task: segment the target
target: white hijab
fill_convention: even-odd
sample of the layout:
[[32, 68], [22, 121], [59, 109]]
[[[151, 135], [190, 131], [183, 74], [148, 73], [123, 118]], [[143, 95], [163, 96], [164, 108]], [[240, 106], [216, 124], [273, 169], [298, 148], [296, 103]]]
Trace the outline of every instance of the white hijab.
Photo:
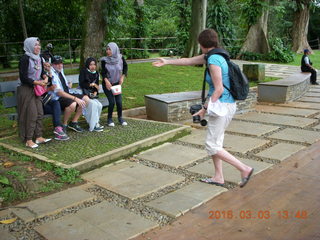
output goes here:
[[37, 42], [39, 42], [39, 39], [36, 37], [32, 37], [25, 39], [24, 44], [24, 48], [25, 54], [29, 56], [31, 58], [38, 61], [40, 58], [40, 54], [36, 55], [35, 53], [34, 55], [34, 49]]

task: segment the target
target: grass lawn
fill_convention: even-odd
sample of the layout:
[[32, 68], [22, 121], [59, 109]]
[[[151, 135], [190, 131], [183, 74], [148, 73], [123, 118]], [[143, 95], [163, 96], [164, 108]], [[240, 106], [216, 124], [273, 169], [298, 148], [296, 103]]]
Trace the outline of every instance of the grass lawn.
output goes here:
[[[128, 119], [128, 126], [124, 127], [120, 125], [116, 124], [116, 126], [112, 128], [108, 127], [105, 128], [104, 132], [92, 132], [86, 131], [83, 133], [77, 133], [71, 130], [68, 130], [68, 135], [70, 136], [70, 140], [66, 141], [57, 141], [53, 140], [45, 145], [40, 145], [40, 147], [36, 149], [26, 149], [44, 156], [50, 159], [67, 164], [72, 164], [91, 157], [96, 156], [121, 147], [126, 146], [135, 142], [163, 133], [177, 128], [179, 126], [162, 123]], [[17, 135], [0, 140], [2, 142], [25, 150], [26, 148], [21, 142]], [[44, 136], [48, 137], [52, 137], [52, 127], [47, 127]], [[82, 120], [80, 124], [83, 128], [87, 129], [87, 124]], [[105, 118], [102, 122], [106, 122]], [[116, 119], [113, 120], [117, 123]]]

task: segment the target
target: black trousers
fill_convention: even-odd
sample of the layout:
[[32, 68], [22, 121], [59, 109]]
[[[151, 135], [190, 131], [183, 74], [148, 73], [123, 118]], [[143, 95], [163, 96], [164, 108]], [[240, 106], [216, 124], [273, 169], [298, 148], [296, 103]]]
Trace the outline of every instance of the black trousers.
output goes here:
[[117, 109], [118, 118], [122, 118], [122, 94], [117, 95], [113, 95], [112, 91], [107, 89], [105, 86], [104, 82], [102, 85], [103, 86], [103, 90], [108, 99], [109, 103], [108, 110], [108, 119], [111, 119], [112, 117], [113, 111], [116, 103]]
[[316, 83], [317, 79], [317, 72], [313, 69], [307, 66], [303, 67], [301, 67], [301, 71], [304, 72], [309, 72], [311, 73], [310, 82], [312, 84]]

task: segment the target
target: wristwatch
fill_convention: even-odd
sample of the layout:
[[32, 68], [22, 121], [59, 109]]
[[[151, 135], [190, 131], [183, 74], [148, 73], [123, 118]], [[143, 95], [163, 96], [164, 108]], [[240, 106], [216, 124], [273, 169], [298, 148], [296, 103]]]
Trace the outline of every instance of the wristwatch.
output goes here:
[[207, 110], [207, 107], [204, 105], [203, 104], [203, 109]]

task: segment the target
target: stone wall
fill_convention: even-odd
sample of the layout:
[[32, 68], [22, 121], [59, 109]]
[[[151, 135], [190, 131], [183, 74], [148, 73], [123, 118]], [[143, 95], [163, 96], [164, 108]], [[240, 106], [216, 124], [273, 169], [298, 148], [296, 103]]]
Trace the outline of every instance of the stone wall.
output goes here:
[[[193, 118], [189, 112], [190, 106], [196, 104], [200, 104], [201, 102], [201, 98], [197, 99], [199, 100], [185, 101], [168, 104], [168, 117], [167, 115], [168, 122], [175, 122], [189, 119]], [[254, 108], [257, 102], [257, 87], [252, 87], [254, 88], [250, 88], [250, 89], [247, 99], [243, 101], [237, 101], [237, 113], [248, 111], [253, 108]]]

